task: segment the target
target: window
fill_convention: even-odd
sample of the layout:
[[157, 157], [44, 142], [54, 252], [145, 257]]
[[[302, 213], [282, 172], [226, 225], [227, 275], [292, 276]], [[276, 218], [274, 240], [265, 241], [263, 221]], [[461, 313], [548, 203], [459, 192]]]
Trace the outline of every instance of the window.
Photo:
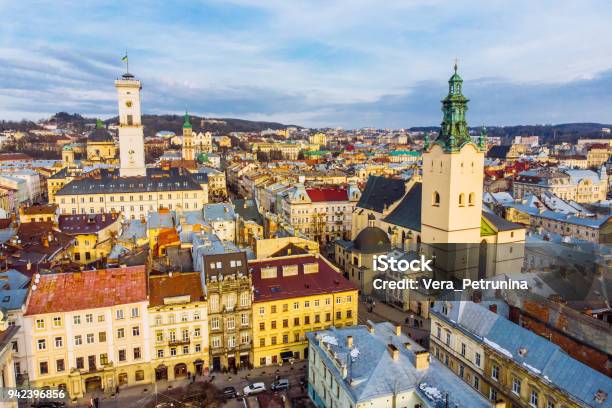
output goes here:
[[309, 301], [305, 301], [304, 304], [304, 308], [308, 308], [310, 307], [310, 303]]
[[259, 330], [264, 331], [265, 329], [265, 322], [260, 322], [259, 325]]
[[124, 328], [121, 328], [117, 329], [117, 338], [119, 338], [120, 339], [125, 337], [125, 332]]
[[347, 310], [346, 313], [346, 318], [348, 319], [352, 318], [352, 310]]
[[[314, 307], [319, 307], [319, 305], [320, 301], [318, 300], [314, 300]], [[350, 299], [350, 296], [349, 297]]]
[[39, 370], [41, 375], [48, 374], [48, 363], [46, 362], [40, 362], [39, 365]]
[[435, 206], [439, 206], [440, 204], [440, 196], [438, 192], [434, 192], [432, 198], [432, 205]]
[[265, 338], [260, 338], [260, 347], [265, 347]]
[[336, 314], [336, 320], [340, 320], [342, 318], [341, 311], [337, 311]]
[[40, 339], [38, 340], [37, 341], [37, 349], [40, 350], [46, 350], [46, 340], [44, 339]]
[[464, 376], [464, 367], [465, 366], [461, 365], [459, 367], [459, 375], [462, 379]]
[[98, 319], [97, 317], [98, 322], [104, 322], [105, 320], [105, 316], [103, 315], [98, 315]]
[[140, 347], [135, 347], [133, 350], [133, 355], [135, 360], [137, 360], [141, 358], [141, 352]]
[[459, 206], [465, 206], [465, 195], [464, 193], [460, 193], [459, 196], [459, 201], [458, 199]]
[[479, 390], [479, 377], [475, 376], [474, 375], [473, 385], [475, 389]]
[[492, 368], [491, 376], [494, 380], [498, 381], [499, 379], [499, 368], [497, 365], [493, 365]]
[[284, 334], [282, 338], [283, 344], [287, 344], [288, 342], [288, 335]]
[[234, 317], [228, 317], [226, 324], [227, 329], [233, 330], [235, 328], [235, 324]]
[[36, 328], [39, 329], [44, 329], [45, 325], [44, 323], [44, 319], [37, 319], [36, 322]]
[[139, 308], [137, 307], [132, 307], [131, 312], [131, 317], [134, 318], [139, 317]]
[[325, 301], [325, 305], [330, 305], [331, 303], [331, 298], [326, 298]]
[[102, 353], [101, 355], [100, 353], [100, 364], [103, 366], [108, 364], [108, 355], [106, 353]]
[[118, 351], [118, 357], [119, 361], [126, 361], [126, 350], [124, 349], [122, 349]]
[[86, 323], [92, 323], [93, 321], [93, 315], [91, 314], [87, 314], [85, 315], [86, 319]]
[[234, 336], [229, 336], [228, 341], [228, 347], [230, 348], [234, 348], [236, 345], [236, 341]]
[[82, 336], [80, 335], [76, 335], [74, 339], [74, 342], [76, 346], [82, 345]]
[[536, 390], [532, 390], [530, 396], [530, 405], [533, 407], [538, 407], [538, 393]]
[[300, 317], [295, 317], [294, 320], [294, 326], [299, 326], [300, 323], [299, 318]]
[[62, 321], [61, 317], [54, 317], [53, 320], [53, 326], [56, 327], [61, 327], [62, 323]]
[[317, 314], [315, 316], [315, 324], [320, 323], [320, 316], [321, 315]]
[[470, 192], [468, 198], [468, 205], [470, 206], [474, 206], [475, 204], [475, 194], [474, 192]]
[[446, 342], [445, 340], [446, 345], [450, 346], [451, 335], [450, 331], [446, 331]]
[[86, 336], [86, 340], [87, 344], [91, 344], [94, 343], [94, 334], [92, 333], [88, 333]]
[[63, 338], [61, 337], [55, 337], [55, 346], [56, 348], [60, 348], [63, 347]]
[[298, 310], [299, 308], [299, 302], [294, 302], [293, 304], [293, 308], [294, 310]]
[[138, 381], [143, 381], [144, 379], [144, 370], [137, 370], [135, 373], [135, 380]]
[[555, 408], [555, 404], [554, 402], [549, 400], [548, 402], [547, 400], [547, 406], [545, 407], [550, 408]]
[[271, 313], [273, 313], [273, 314], [277, 312], [277, 309], [275, 305], [272, 305], [271, 308]]
[[304, 319], [304, 324], [306, 325], [310, 324], [310, 316], [305, 316]]
[[163, 358], [164, 356], [164, 351], [163, 349], [159, 349], [158, 351], [157, 349], [157, 357], [159, 358]]
[[277, 341], [277, 340], [276, 336], [272, 336], [271, 339], [271, 345], [276, 345]]
[[195, 343], [195, 352], [197, 353], [201, 352], [201, 346], [198, 342], [196, 345]]
[[65, 364], [64, 359], [60, 359], [56, 360], [56, 371], [59, 372], [63, 372], [65, 369]]
[[156, 317], [155, 315], [155, 325], [161, 325], [162, 323], [162, 317], [161, 315], [157, 315]]
[[182, 314], [181, 317], [181, 321], [183, 322], [187, 322], [188, 320], [188, 315], [186, 314]]
[[461, 355], [465, 357], [466, 351], [466, 346], [463, 342], [461, 345]]
[[496, 401], [497, 399], [497, 392], [494, 388], [490, 388], [489, 395], [489, 399], [492, 401]]
[[519, 395], [520, 395], [521, 389], [521, 383], [519, 379], [515, 378], [513, 378], [512, 391], [514, 394]]
[[199, 327], [195, 327], [197, 328], [194, 328], [194, 337], [200, 337], [201, 335], [201, 331]]
[[139, 326], [136, 326], [132, 327], [132, 336], [138, 336], [140, 335]]
[[480, 367], [481, 357], [479, 353], [475, 353], [475, 364], [479, 367]]
[[241, 325], [244, 326], [248, 325], [249, 323], [249, 318], [248, 314], [245, 313], [241, 315]]
[[283, 319], [283, 328], [287, 328], [289, 327], [288, 320], [289, 319]]
[[341, 297], [337, 297], [336, 300], [336, 304], [340, 304], [342, 303], [342, 299]]
[[116, 319], [120, 320], [124, 318], [124, 316], [123, 309], [117, 309], [116, 312]]
[[259, 313], [262, 317], [265, 313], [265, 309], [264, 307], [260, 307], [259, 309]]
[[276, 329], [276, 321], [271, 321], [271, 329]]

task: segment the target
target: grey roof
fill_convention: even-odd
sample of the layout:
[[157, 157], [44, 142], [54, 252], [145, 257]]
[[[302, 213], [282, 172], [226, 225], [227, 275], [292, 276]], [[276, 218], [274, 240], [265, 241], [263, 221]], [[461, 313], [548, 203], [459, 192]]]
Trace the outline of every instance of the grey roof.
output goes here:
[[[431, 311], [434, 315], [444, 320], [451, 325], [457, 327], [470, 334], [475, 341], [482, 343], [495, 350], [503, 357], [510, 358], [517, 364], [534, 375], [566, 392], [583, 406], [601, 408], [612, 407], [612, 379], [601, 373], [570, 357], [559, 346], [487, 309], [483, 305], [468, 301], [456, 302], [449, 302], [437, 301]], [[606, 392], [609, 396], [603, 404], [595, 404], [594, 397], [599, 390]], [[447, 314], [442, 314], [442, 305], [447, 303]], [[518, 351], [525, 350], [524, 354]]]
[[128, 220], [126, 225], [122, 231], [119, 239], [122, 241], [136, 240], [147, 237], [147, 224], [139, 220]]
[[246, 200], [244, 199], [237, 199], [233, 201], [235, 211], [239, 216], [245, 220], [252, 221], [260, 225], [263, 225], [263, 218], [258, 209], [255, 201], [251, 199]]
[[486, 157], [492, 158], [496, 158], [505, 159], [511, 147], [510, 145], [495, 145], [497, 146], [492, 146], [487, 153]]
[[173, 211], [169, 211], [167, 212], [151, 212], [148, 214], [147, 225], [148, 229], [169, 228], [174, 227], [176, 213]]
[[[362, 403], [378, 397], [391, 396], [395, 393], [414, 391], [429, 407], [435, 407], [442, 403], [444, 393], [448, 393], [450, 406], [477, 408], [490, 407], [490, 403], [449, 369], [436, 360], [431, 358], [429, 368], [418, 371], [415, 367], [415, 352], [422, 351], [422, 347], [404, 334], [397, 336], [391, 322], [374, 324], [374, 333], [370, 333], [366, 326], [355, 326], [337, 329], [333, 327], [328, 330], [307, 333], [308, 341], [317, 351], [336, 380], [349, 394], [355, 403]], [[343, 379], [341, 373], [323, 348], [328, 346], [340, 361], [348, 361], [349, 378]], [[392, 344], [399, 350], [399, 358], [394, 361], [387, 349], [387, 344]], [[349, 349], [346, 344], [348, 335], [353, 337], [353, 348]], [[412, 344], [410, 349], [404, 347], [405, 342]], [[424, 392], [428, 386], [430, 393]], [[440, 392], [437, 397], [435, 391]]]
[[99, 178], [91, 177], [84, 177], [80, 179], [74, 179], [58, 191], [55, 195], [94, 194], [155, 192], [195, 190], [201, 190], [200, 185], [188, 174], [181, 174], [176, 168], [166, 172], [153, 171], [154, 169], [147, 169], [147, 175], [139, 177], [117, 177], [113, 175], [105, 169], [100, 169], [101, 175]]
[[10, 269], [0, 274], [0, 307], [4, 308], [7, 310], [16, 310], [21, 308], [24, 304], [27, 296], [30, 279], [15, 269]]
[[421, 231], [421, 213], [422, 191], [422, 185], [420, 182], [414, 184], [412, 187], [393, 211], [382, 220], [385, 222], [407, 228], [416, 231]]
[[357, 202], [357, 207], [368, 209], [378, 212], [383, 212], [384, 208], [390, 206], [397, 201], [404, 195], [405, 189], [405, 185], [403, 180], [399, 179], [382, 177], [383, 176], [369, 176], [366, 185], [358, 203]]
[[207, 222], [222, 221], [229, 221], [235, 219], [235, 213], [232, 205], [225, 203], [217, 203], [213, 204], [205, 204], [203, 210], [203, 214], [204, 218]]

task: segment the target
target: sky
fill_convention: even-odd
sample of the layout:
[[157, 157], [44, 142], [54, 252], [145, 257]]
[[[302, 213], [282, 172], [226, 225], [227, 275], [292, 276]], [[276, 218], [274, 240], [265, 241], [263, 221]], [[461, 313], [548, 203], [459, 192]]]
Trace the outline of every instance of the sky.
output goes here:
[[612, 1], [485, 0], [449, 1], [435, 0], [344, 0], [114, 1], [0, 1], [0, 120], [41, 119], [61, 110], [106, 118], [117, 114], [114, 81], [126, 69], [120, 58], [128, 51], [131, 72], [143, 81], [142, 101], [144, 113], [157, 114], [190, 112], [197, 115], [274, 121], [312, 127], [364, 127], [395, 128], [438, 125], [441, 121], [440, 100], [445, 96], [454, 61], [458, 58], [459, 72], [464, 79], [463, 93], [470, 99], [468, 121], [472, 126], [585, 122], [612, 123]]

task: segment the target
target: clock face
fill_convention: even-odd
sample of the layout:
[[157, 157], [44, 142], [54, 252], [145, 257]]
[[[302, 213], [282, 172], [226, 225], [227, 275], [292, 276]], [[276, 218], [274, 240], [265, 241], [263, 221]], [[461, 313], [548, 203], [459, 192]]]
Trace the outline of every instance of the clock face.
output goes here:
[[128, 107], [128, 108], [132, 106], [132, 102], [130, 101], [126, 101], [126, 107]]
[[133, 163], [134, 161], [134, 155], [135, 153], [133, 149], [130, 149], [128, 152], [129, 159], [130, 163]]

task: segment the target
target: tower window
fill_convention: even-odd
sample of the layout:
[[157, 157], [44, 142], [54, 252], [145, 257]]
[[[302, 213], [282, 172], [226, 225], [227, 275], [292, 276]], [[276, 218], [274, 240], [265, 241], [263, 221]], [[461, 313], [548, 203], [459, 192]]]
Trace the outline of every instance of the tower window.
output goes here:
[[132, 126], [133, 124], [133, 115], [127, 115], [127, 124], [128, 126]]
[[438, 192], [434, 192], [433, 194], [432, 201], [432, 205], [435, 206], [439, 206], [440, 204], [440, 196]]
[[475, 194], [474, 192], [470, 192], [468, 200], [469, 206], [474, 206], [475, 204]]
[[459, 206], [465, 206], [465, 195], [464, 193], [460, 193], [459, 196]]

